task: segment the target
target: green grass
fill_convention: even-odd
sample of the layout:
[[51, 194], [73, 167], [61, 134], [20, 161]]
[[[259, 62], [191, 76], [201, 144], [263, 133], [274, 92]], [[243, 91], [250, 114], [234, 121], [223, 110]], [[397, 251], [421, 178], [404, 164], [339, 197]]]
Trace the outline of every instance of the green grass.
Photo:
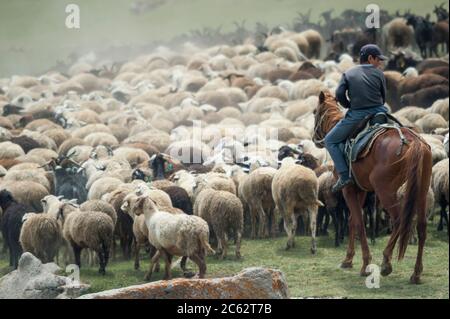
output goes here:
[[[233, 275], [245, 268], [258, 266], [279, 269], [283, 272], [287, 281], [292, 297], [336, 297], [359, 298], [449, 298], [449, 255], [448, 238], [446, 232], [437, 232], [434, 225], [430, 224], [428, 228], [428, 237], [425, 248], [424, 261], [423, 284], [417, 286], [409, 284], [409, 278], [413, 270], [417, 249], [414, 245], [409, 246], [405, 259], [401, 262], [393, 261], [394, 272], [388, 277], [381, 277], [380, 289], [368, 289], [365, 285], [365, 278], [359, 276], [359, 271], [362, 264], [359, 245], [354, 260], [354, 268], [347, 270], [340, 269], [339, 264], [345, 255], [345, 244], [339, 248], [334, 247], [332, 234], [328, 237], [318, 237], [318, 253], [314, 256], [309, 253], [310, 237], [297, 237], [296, 248], [289, 251], [284, 250], [286, 241], [285, 237], [263, 240], [249, 240], [244, 238], [241, 249], [242, 259], [237, 261], [234, 256], [234, 246], [230, 245], [227, 259], [220, 261], [210, 255], [207, 260], [207, 277], [221, 277]], [[141, 269], [136, 272], [133, 268], [133, 261], [114, 261], [108, 265], [106, 277], [102, 277], [97, 272], [97, 267], [91, 268], [83, 268], [81, 272], [81, 281], [91, 285], [90, 291], [94, 292], [144, 283], [143, 279], [148, 266], [147, 256], [142, 255]], [[373, 263], [380, 265], [382, 258], [382, 252], [387, 242], [388, 237], [378, 238], [374, 246], [370, 246], [373, 257]], [[9, 270], [4, 257], [0, 262], [0, 273], [4, 274]], [[162, 280], [162, 271], [154, 274], [153, 281]], [[181, 271], [177, 268], [173, 270], [173, 277], [182, 277]], [[188, 262], [188, 267], [197, 271], [196, 267]]]
[[[256, 22], [267, 23], [270, 27], [281, 24], [290, 24], [299, 12], [306, 13], [312, 8], [311, 21], [317, 21], [320, 13], [331, 8], [328, 0], [316, 0], [312, 6], [310, 0], [167, 0], [166, 4], [153, 11], [137, 16], [130, 13], [130, 4], [133, 0], [16, 0], [12, 1], [0, 1], [0, 78], [16, 74], [39, 74], [55, 65], [57, 60], [65, 60], [72, 51], [104, 50], [111, 46], [126, 46], [130, 48], [158, 40], [166, 40], [194, 29], [222, 26], [222, 31], [230, 31], [235, 29], [234, 22], [246, 21], [246, 28], [253, 29]], [[409, 0], [406, 5], [404, 0], [379, 0], [375, 2], [383, 9], [393, 12], [410, 8], [414, 13], [424, 15], [432, 12], [434, 5], [440, 4], [442, 0]], [[79, 4], [81, 12], [81, 30], [70, 30], [65, 27], [65, 6], [70, 3]], [[364, 11], [366, 6], [371, 1], [351, 0], [339, 0], [336, 6], [333, 2], [334, 16], [349, 8]]]

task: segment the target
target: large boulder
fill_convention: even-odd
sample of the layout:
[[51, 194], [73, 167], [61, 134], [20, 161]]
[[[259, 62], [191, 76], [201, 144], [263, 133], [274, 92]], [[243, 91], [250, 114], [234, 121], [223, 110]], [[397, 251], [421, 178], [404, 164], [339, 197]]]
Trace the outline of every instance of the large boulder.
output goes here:
[[222, 278], [208, 279], [176, 279], [168, 281], [159, 281], [151, 283], [106, 291], [82, 296], [79, 299], [277, 299], [290, 298], [288, 287], [285, 279], [283, 273], [278, 270], [259, 268], [249, 268], [244, 270], [235, 276]]
[[76, 298], [86, 291], [90, 287], [86, 285], [74, 283], [69, 277], [60, 276], [55, 274], [62, 270], [54, 263], [41, 264], [43, 263], [30, 253], [26, 252], [20, 258], [17, 270], [13, 271], [0, 279], [0, 299], [53, 299]]

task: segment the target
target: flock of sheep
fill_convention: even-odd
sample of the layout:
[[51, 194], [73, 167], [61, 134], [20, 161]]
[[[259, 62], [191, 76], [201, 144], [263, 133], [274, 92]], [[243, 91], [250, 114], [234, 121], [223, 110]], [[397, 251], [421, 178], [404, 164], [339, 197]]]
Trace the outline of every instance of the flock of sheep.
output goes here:
[[[226, 258], [228, 237], [234, 237], [236, 258], [240, 258], [241, 240], [279, 235], [282, 226], [288, 235], [286, 249], [293, 248], [299, 222], [311, 237], [311, 253], [317, 252], [316, 235], [322, 235], [331, 216], [336, 227], [341, 224], [341, 237], [345, 232], [345, 209], [342, 197], [329, 191], [335, 180], [332, 163], [326, 150], [317, 148], [311, 140], [314, 128], [314, 112], [321, 90], [334, 92], [343, 72], [357, 64], [351, 56], [342, 53], [338, 60], [322, 61], [324, 40], [317, 31], [308, 30], [301, 33], [286, 32], [269, 35], [262, 50], [250, 42], [234, 46], [217, 46], [203, 49], [187, 42], [179, 53], [162, 46], [151, 54], [141, 56], [121, 65], [116, 71], [106, 68], [92, 55], [84, 57], [65, 74], [50, 72], [41, 76], [16, 76], [0, 80], [0, 187], [1, 227], [5, 252], [9, 251], [10, 265], [16, 267], [22, 251], [30, 251], [44, 262], [53, 261], [81, 264], [83, 248], [89, 263], [95, 263], [97, 254], [100, 274], [105, 274], [109, 259], [115, 257], [119, 245], [125, 259], [134, 255], [136, 270], [139, 266], [141, 248], [145, 248], [151, 259], [148, 281], [161, 258], [166, 262], [164, 279], [170, 278], [172, 257], [179, 256], [185, 276], [192, 276], [185, 266], [188, 258], [198, 265], [200, 279], [206, 275], [206, 254], [214, 253], [220, 258]], [[448, 123], [449, 117], [448, 78], [432, 72], [436, 66], [448, 66], [448, 55], [443, 58], [426, 59], [417, 67], [406, 72], [386, 71], [389, 95], [387, 103], [400, 121], [420, 133], [432, 147], [434, 165], [430, 212], [437, 204], [441, 209], [440, 229], [448, 219]], [[431, 93], [447, 85], [446, 95]], [[417, 95], [425, 90], [427, 97], [420, 100]]]

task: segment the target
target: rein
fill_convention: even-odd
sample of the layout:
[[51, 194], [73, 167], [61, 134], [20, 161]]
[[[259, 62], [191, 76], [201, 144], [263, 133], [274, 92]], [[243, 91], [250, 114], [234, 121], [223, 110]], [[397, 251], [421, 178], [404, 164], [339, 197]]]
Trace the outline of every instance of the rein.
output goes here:
[[324, 111], [322, 113], [320, 107], [316, 110], [315, 119], [314, 132], [312, 140], [316, 145], [324, 146], [324, 142], [326, 134], [323, 130], [324, 124], [328, 124], [336, 118], [332, 118], [332, 114], [328, 114], [335, 112], [341, 114], [341, 112], [338, 105], [334, 105], [325, 101], [322, 103], [327, 105]]

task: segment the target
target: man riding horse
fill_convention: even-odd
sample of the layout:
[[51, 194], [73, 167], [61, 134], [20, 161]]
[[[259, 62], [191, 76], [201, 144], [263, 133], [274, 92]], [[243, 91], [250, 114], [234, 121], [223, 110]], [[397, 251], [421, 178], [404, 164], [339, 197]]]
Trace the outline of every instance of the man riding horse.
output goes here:
[[[368, 191], [374, 192], [390, 218], [392, 229], [391, 236], [383, 253], [383, 261], [381, 267], [381, 275], [386, 276], [392, 272], [392, 257], [395, 244], [399, 242], [398, 260], [404, 257], [413, 225], [417, 226], [418, 248], [414, 271], [410, 279], [411, 283], [418, 284], [423, 270], [423, 253], [426, 236], [427, 219], [426, 214], [427, 203], [426, 199], [431, 180], [432, 160], [431, 148], [420, 135], [408, 128], [378, 120], [378, 115], [373, 119], [367, 120], [369, 124], [379, 123], [370, 127], [373, 134], [360, 155], [351, 147], [349, 163], [350, 168], [340, 147], [354, 130], [356, 125], [366, 123], [366, 116], [382, 112], [381, 118], [386, 118], [387, 109], [384, 105], [386, 89], [383, 73], [378, 68], [385, 58], [378, 47], [369, 44], [361, 49], [361, 65], [345, 72], [336, 93], [338, 101], [345, 107], [349, 108], [345, 116], [330, 91], [320, 92], [318, 105], [315, 111], [315, 120], [313, 141], [318, 148], [326, 146], [333, 159], [339, 179], [333, 191], [341, 190], [349, 209], [349, 240], [346, 256], [340, 267], [347, 268], [352, 267], [356, 238], [360, 237], [363, 263], [360, 275], [368, 275], [368, 267], [372, 258], [367, 241], [362, 213], [362, 208]], [[397, 192], [402, 185], [407, 186], [402, 201], [398, 200]], [[357, 146], [360, 137], [361, 133], [353, 141]], [[347, 91], [350, 101], [345, 97]]]

